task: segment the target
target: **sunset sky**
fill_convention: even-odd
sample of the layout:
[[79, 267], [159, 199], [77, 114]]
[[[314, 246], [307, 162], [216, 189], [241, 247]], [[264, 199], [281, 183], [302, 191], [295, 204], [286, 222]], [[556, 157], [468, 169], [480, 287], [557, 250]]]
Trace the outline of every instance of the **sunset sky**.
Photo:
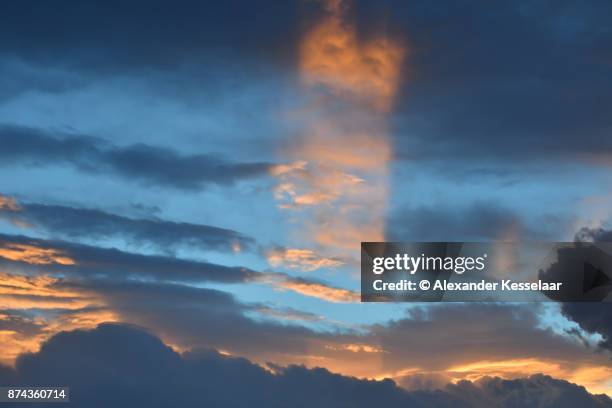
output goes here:
[[[610, 241], [612, 225], [612, 3], [605, 1], [307, 1], [195, 2], [174, 6], [167, 2], [20, 2], [5, 6], [0, 19], [0, 346], [0, 373], [26, 371], [28, 361], [61, 348], [38, 351], [45, 340], [61, 342], [60, 331], [95, 328], [99, 323], [119, 322], [88, 333], [108, 334], [104, 328], [130, 327], [123, 335], [143, 338], [142, 330], [183, 354], [212, 348], [224, 356], [244, 357], [272, 374], [293, 363], [362, 379], [391, 379], [407, 391], [440, 389], [464, 379], [480, 385], [484, 376], [526, 380], [536, 373], [584, 386], [589, 393], [612, 395], [612, 313], [609, 304], [514, 303], [378, 304], [359, 303], [359, 246], [361, 241], [569, 241], [584, 227]], [[94, 341], [77, 335], [70, 341]]]

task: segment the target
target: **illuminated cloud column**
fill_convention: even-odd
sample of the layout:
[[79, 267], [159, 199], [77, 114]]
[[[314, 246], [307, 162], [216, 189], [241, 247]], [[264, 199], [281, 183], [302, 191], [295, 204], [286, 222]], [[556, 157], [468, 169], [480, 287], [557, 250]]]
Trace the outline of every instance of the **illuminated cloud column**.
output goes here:
[[305, 34], [300, 44], [299, 63], [301, 79], [310, 104], [291, 118], [302, 125], [304, 131], [286, 151], [293, 164], [275, 169], [274, 174], [280, 180], [274, 192], [281, 208], [300, 212], [302, 222], [300, 230], [314, 244], [336, 254], [345, 255], [354, 254], [361, 240], [384, 240], [384, 217], [387, 201], [387, 172], [392, 153], [387, 133], [387, 117], [396, 96], [404, 52], [402, 47], [383, 36], [360, 41], [355, 28], [346, 18], [346, 5], [339, 1], [328, 1], [325, 8], [325, 16]]

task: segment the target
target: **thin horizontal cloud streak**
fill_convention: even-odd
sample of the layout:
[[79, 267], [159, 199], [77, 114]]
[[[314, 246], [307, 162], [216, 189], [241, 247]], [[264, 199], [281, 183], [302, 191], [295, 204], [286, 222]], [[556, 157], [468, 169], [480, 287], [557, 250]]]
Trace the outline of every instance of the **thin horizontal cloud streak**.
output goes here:
[[237, 251], [255, 246], [255, 240], [236, 231], [207, 225], [169, 221], [157, 218], [145, 219], [130, 218], [94, 209], [34, 203], [19, 203], [13, 198], [0, 195], [0, 203], [4, 202], [9, 203], [4, 207], [0, 206], [0, 217], [21, 226], [43, 232], [53, 237], [94, 241], [112, 238], [124, 238], [131, 244], [142, 246], [150, 245], [164, 252], [182, 247], [186, 247], [200, 251], [207, 250]]
[[0, 125], [0, 143], [4, 146], [0, 153], [0, 166], [29, 164], [40, 165], [71, 165], [80, 171], [94, 174], [107, 173], [149, 185], [187, 190], [198, 190], [208, 185], [228, 185], [238, 181], [266, 175], [275, 165], [261, 162], [245, 163], [238, 163], [227, 161], [212, 154], [183, 155], [172, 149], [140, 144], [122, 147], [113, 145], [100, 139], [88, 136], [78, 136], [19, 126]]
[[47, 262], [43, 265], [37, 265], [37, 262], [28, 262], [30, 258], [5, 258], [0, 252], [0, 265], [9, 266], [14, 262], [19, 262], [21, 268], [42, 272], [56, 272], [78, 277], [102, 277], [127, 279], [132, 278], [143, 278], [165, 280], [173, 280], [187, 282], [202, 282], [211, 281], [231, 283], [244, 282], [254, 278], [258, 274], [246, 268], [225, 266], [204, 262], [192, 261], [166, 256], [131, 253], [112, 248], [103, 248], [60, 241], [50, 241], [31, 238], [23, 236], [16, 236], [0, 234], [0, 248], [11, 248], [15, 245], [19, 245], [31, 247], [40, 252], [59, 251], [67, 255], [72, 262], [68, 264], [59, 262]]
[[269, 263], [274, 267], [285, 266], [290, 269], [296, 269], [305, 272], [311, 272], [323, 268], [336, 268], [346, 263], [338, 258], [326, 257], [317, 253], [314, 249], [273, 247], [266, 252], [266, 257]]
[[300, 294], [320, 299], [334, 303], [355, 303], [360, 301], [360, 294], [350, 290], [332, 287], [323, 283], [299, 278], [293, 279], [285, 279], [274, 283], [275, 287], [285, 290], [291, 290]]

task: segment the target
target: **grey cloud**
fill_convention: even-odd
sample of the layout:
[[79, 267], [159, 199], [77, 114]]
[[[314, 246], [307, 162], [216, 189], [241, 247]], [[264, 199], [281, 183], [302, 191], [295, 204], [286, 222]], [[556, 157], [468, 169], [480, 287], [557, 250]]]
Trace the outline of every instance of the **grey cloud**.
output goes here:
[[[569, 1], [563, 3], [523, 1], [499, 4], [483, 1], [466, 3], [388, 0], [383, 7], [376, 2], [362, 1], [356, 9], [359, 19], [365, 27], [378, 18], [386, 18], [387, 25], [399, 38], [406, 38], [410, 51], [407, 76], [397, 110], [394, 137], [397, 157], [408, 156], [415, 161], [439, 161], [452, 170], [458, 167], [478, 165], [490, 159], [503, 163], [532, 163], [534, 158], [541, 160], [559, 160], [563, 163], [587, 155], [612, 151], [609, 135], [612, 129], [612, 119], [606, 109], [612, 102], [612, 66], [608, 51], [612, 33], [604, 16], [612, 12], [610, 3], [601, 0], [588, 4]], [[387, 17], [384, 10], [393, 10]]]
[[612, 231], [601, 228], [591, 228], [585, 227], [580, 229], [576, 235], [575, 240], [582, 242], [612, 242]]
[[152, 186], [168, 187], [185, 190], [197, 190], [211, 184], [226, 185], [242, 180], [266, 175], [273, 164], [259, 162], [247, 163], [234, 163], [211, 154], [183, 155], [172, 149], [140, 144], [120, 147], [90, 136], [60, 134], [43, 130], [19, 126], [0, 125], [0, 143], [4, 147], [0, 151], [0, 165], [4, 166], [17, 164], [50, 165], [54, 164], [71, 165], [82, 171], [89, 173], [107, 173]]
[[112, 238], [124, 238], [131, 244], [142, 246], [150, 245], [161, 251], [166, 252], [184, 246], [201, 250], [215, 250], [232, 251], [236, 247], [241, 250], [251, 247], [255, 244], [255, 240], [251, 238], [232, 230], [206, 225], [169, 221], [157, 218], [131, 218], [113, 214], [95, 209], [78, 208], [58, 205], [51, 205], [19, 202], [17, 210], [7, 208], [0, 208], [0, 217], [44, 232], [51, 237], [73, 239], [98, 240]]
[[[383, 324], [369, 326], [367, 340], [389, 352], [382, 355], [384, 367], [391, 372], [405, 369], [404, 362], [409, 360], [414, 366], [426, 367], [431, 371], [445, 370], [451, 365], [460, 365], [493, 358], [499, 361], [529, 358], [554, 361], [569, 361], [578, 365], [591, 361], [599, 361], [600, 357], [592, 355], [590, 351], [574, 343], [570, 338], [558, 335], [548, 330], [538, 328], [540, 322], [538, 317], [539, 309], [532, 306], [488, 303], [476, 304], [454, 303], [421, 308], [409, 309], [409, 316]], [[605, 361], [601, 364], [611, 364]]]
[[258, 309], [257, 305], [244, 304], [236, 300], [230, 293], [210, 288], [198, 288], [179, 284], [134, 282], [101, 280], [88, 281], [66, 281], [57, 283], [55, 287], [60, 290], [69, 289], [103, 298], [124, 321], [133, 322], [148, 328], [186, 349], [209, 347], [231, 351], [243, 355], [272, 356], [276, 353], [292, 353], [303, 354], [307, 352], [309, 341], [330, 336], [320, 335], [306, 328], [296, 324], [281, 324], [271, 320], [255, 321], [244, 314]]
[[[417, 309], [404, 318], [379, 324], [361, 326], [360, 332], [348, 327], [328, 331], [317, 331], [295, 324], [281, 324], [271, 320], [252, 320], [248, 315], [259, 310], [259, 306], [240, 303], [227, 293], [216, 290], [158, 283], [91, 281], [60, 283], [61, 287], [103, 297], [125, 321], [133, 322], [148, 328], [186, 349], [209, 347], [226, 350], [262, 362], [295, 362], [308, 355], [324, 358], [356, 373], [372, 374], [367, 368], [371, 363], [388, 373], [400, 372], [408, 367], [419, 367], [428, 372], [445, 372], [450, 367], [490, 359], [502, 361], [520, 359], [535, 359], [547, 361], [567, 361], [567, 370], [586, 365], [610, 365], [598, 356], [570, 339], [539, 328], [538, 310], [530, 306], [486, 304], [456, 304]], [[357, 353], [343, 349], [346, 344], [364, 344], [380, 349], [383, 353]]]
[[580, 303], [564, 303], [562, 306], [562, 313], [572, 320], [578, 323], [583, 330], [592, 333], [599, 333], [602, 337], [600, 346], [612, 352], [612, 311], [609, 303], [586, 303], [582, 302]]
[[75, 277], [90, 278], [131, 279], [129, 278], [190, 282], [201, 282], [212, 281], [230, 283], [244, 282], [256, 278], [260, 274], [244, 267], [231, 267], [205, 262], [186, 260], [168, 256], [152, 255], [146, 255], [126, 252], [112, 248], [103, 248], [60, 241], [43, 240], [20, 236], [0, 234], [0, 247], [9, 247], [13, 244], [27, 245], [45, 250], [57, 251], [73, 260], [75, 264], [62, 264], [52, 263], [38, 265], [0, 257], [0, 265], [11, 266], [19, 265], [20, 269], [44, 272], [56, 272]]
[[518, 214], [507, 208], [494, 202], [477, 201], [471, 204], [464, 206], [442, 204], [429, 206], [412, 207], [408, 205], [402, 206], [393, 211], [387, 225], [390, 241], [488, 241], [497, 240], [510, 232], [536, 239], [544, 237], [551, 233], [545, 229], [554, 229], [558, 224], [551, 222], [547, 223], [543, 219], [539, 230], [532, 229]]
[[3, 54], [43, 64], [107, 73], [153, 68], [169, 70], [195, 63], [205, 70], [213, 60], [233, 58], [237, 56], [255, 60], [284, 59], [291, 55], [291, 49], [301, 31], [297, 21], [300, 4], [293, 2], [279, 2], [266, 0], [255, 3], [232, 0], [218, 4], [188, 1], [173, 5], [160, 1], [138, 1], [128, 4], [111, 2], [103, 3], [87, 0], [76, 5], [67, 3], [50, 6], [44, 3], [13, 4], [6, 9], [0, 25], [0, 50]]
[[[280, 323], [272, 319], [251, 319], [249, 315], [260, 311], [261, 304], [245, 304], [238, 301], [229, 293], [218, 290], [160, 281], [129, 280], [119, 277], [99, 279], [91, 277], [74, 277], [56, 281], [47, 289], [56, 289], [58, 293], [69, 292], [101, 301], [122, 321], [135, 323], [149, 329], [171, 343], [186, 349], [211, 347], [248, 357], [260, 363], [271, 361], [283, 364], [319, 358], [340, 366], [357, 375], [372, 375], [368, 368], [373, 364], [384, 372], [396, 373], [409, 367], [418, 367], [430, 373], [445, 373], [450, 367], [490, 359], [502, 361], [520, 359], [535, 359], [547, 361], [565, 361], [569, 371], [586, 366], [606, 366], [607, 362], [567, 337], [539, 328], [538, 309], [531, 306], [484, 304], [456, 304], [410, 309], [410, 314], [402, 319], [361, 327], [359, 331], [349, 328], [317, 331], [292, 323]], [[348, 350], [346, 345], [367, 345], [382, 352], [367, 353]]]
[[276, 307], [264, 304], [256, 306], [255, 311], [262, 316], [268, 316], [274, 318], [278, 318], [286, 320], [294, 321], [299, 320], [303, 321], [312, 322], [321, 321], [325, 319], [323, 316], [312, 313], [302, 311], [294, 308], [288, 307]]
[[[360, 38], [371, 38], [383, 30], [392, 38], [404, 43], [409, 52], [394, 120], [394, 156], [441, 162], [452, 168], [488, 160], [528, 163], [534, 159], [568, 159], [612, 151], [609, 135], [612, 125], [608, 107], [612, 102], [609, 48], [612, 37], [605, 17], [612, 12], [610, 3], [605, 1], [579, 2], [521, 1], [498, 4], [481, 0], [466, 3], [449, 1], [358, 0], [351, 5], [349, 13], [354, 17]], [[239, 74], [251, 78], [261, 71], [261, 66], [272, 66], [282, 73], [295, 70], [296, 48], [304, 31], [320, 13], [320, 6], [316, 3], [262, 1], [255, 4], [234, 1], [216, 4], [192, 2], [171, 8], [157, 1], [122, 5], [120, 14], [113, 5], [85, 0], [80, 7], [13, 4], [4, 12], [7, 17], [0, 26], [0, 54], [40, 66], [51, 66], [68, 71], [136, 75], [150, 80], [158, 69], [172, 72], [188, 83], [222, 77], [242, 66], [249, 66]], [[50, 84], [42, 82], [41, 89], [52, 89], [67, 81], [60, 76]], [[179, 93], [193, 87], [182, 84]]]
[[[567, 302], [562, 304], [561, 311], [566, 317], [578, 323], [581, 328], [587, 332], [600, 334], [602, 338], [599, 344], [602, 348], [612, 352], [612, 310], [609, 303], [601, 300], [611, 292], [612, 284], [610, 274], [610, 255], [606, 252], [600, 250], [595, 246], [582, 243], [607, 243], [612, 242], [612, 232], [602, 228], [582, 228], [575, 236], [576, 243], [572, 247], [559, 249], [557, 253], [557, 261], [549, 269], [540, 272], [541, 276], [553, 276], [568, 282], [571, 293], [577, 292], [585, 300], [591, 300], [591, 302]], [[584, 287], [586, 277], [590, 279], [592, 288]], [[585, 263], [592, 264], [593, 268], [586, 270]], [[581, 337], [579, 331], [572, 334]]]
[[529, 377], [509, 380], [498, 378], [486, 377], [475, 382], [465, 381], [447, 385], [445, 391], [468, 406], [479, 407], [573, 407], [580, 406], [605, 407], [612, 404], [612, 400], [605, 395], [591, 395], [583, 387], [561, 380], [555, 379], [541, 374]]

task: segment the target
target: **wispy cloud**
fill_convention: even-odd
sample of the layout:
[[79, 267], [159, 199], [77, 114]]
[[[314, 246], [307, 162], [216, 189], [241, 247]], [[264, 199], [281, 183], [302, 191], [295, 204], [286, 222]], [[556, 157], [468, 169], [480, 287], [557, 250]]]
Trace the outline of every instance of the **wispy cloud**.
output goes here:
[[311, 272], [323, 268], [336, 268], [346, 263], [339, 259], [322, 256], [312, 249], [286, 248], [277, 247], [271, 249], [266, 252], [266, 256], [269, 263], [274, 267], [284, 266], [291, 269], [295, 269], [307, 272]]
[[275, 165], [270, 163], [255, 162], [251, 163], [238, 163], [226, 160], [214, 154], [183, 155], [173, 149], [141, 144], [125, 146], [116, 146], [97, 138], [81, 135], [67, 134], [20, 126], [0, 125], [0, 142], [4, 148], [0, 152], [0, 166], [28, 164], [41, 165], [70, 165], [81, 171], [89, 173], [105, 173], [121, 177], [148, 185], [175, 188], [185, 190], [198, 190], [210, 184], [225, 185], [268, 174]]
[[[183, 247], [198, 251], [217, 250], [234, 252], [251, 248], [255, 245], [255, 240], [236, 231], [207, 225], [164, 220], [159, 218], [131, 218], [94, 209], [24, 202], [19, 204], [14, 198], [0, 195], [0, 217], [25, 228], [35, 230], [53, 237], [83, 240], [87, 242], [96, 242], [113, 238], [123, 239], [135, 246], [154, 246], [158, 251], [166, 252]], [[2, 206], [3, 202], [8, 204]]]

